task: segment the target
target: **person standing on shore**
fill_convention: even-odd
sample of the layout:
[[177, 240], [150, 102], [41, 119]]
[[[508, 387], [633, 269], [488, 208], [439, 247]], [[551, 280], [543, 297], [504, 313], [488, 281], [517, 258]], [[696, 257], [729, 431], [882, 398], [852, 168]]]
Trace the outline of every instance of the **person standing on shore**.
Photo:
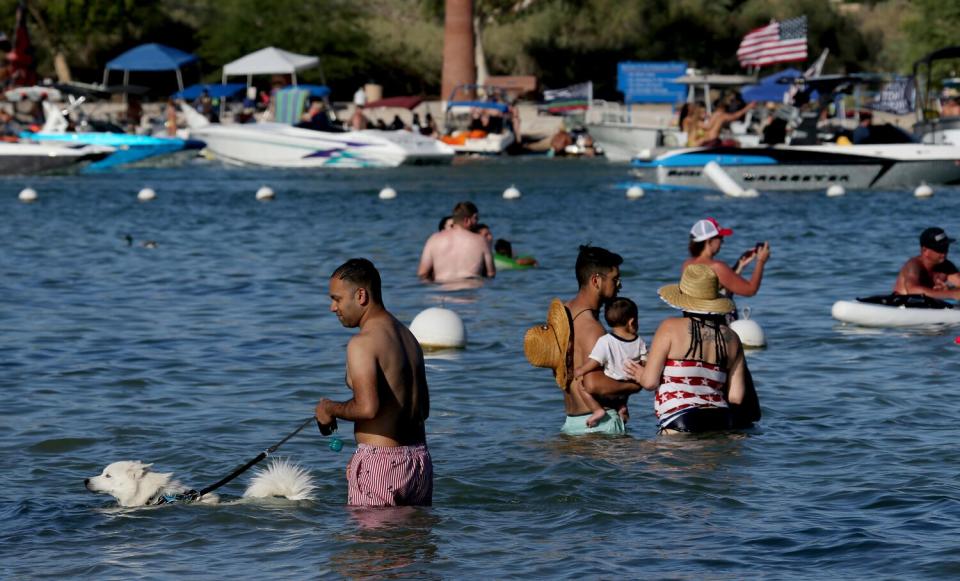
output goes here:
[[355, 257], [333, 271], [329, 281], [330, 308], [344, 327], [361, 329], [347, 345], [346, 381], [354, 396], [343, 403], [324, 398], [316, 406], [315, 414], [321, 433], [328, 435], [337, 429], [337, 418], [354, 422], [354, 433], [358, 447], [347, 467], [348, 505], [366, 507], [401, 506], [428, 506], [432, 504], [433, 482], [432, 460], [426, 443], [425, 422], [429, 415], [429, 395], [422, 349], [413, 334], [385, 308], [382, 300], [380, 275], [371, 261]]

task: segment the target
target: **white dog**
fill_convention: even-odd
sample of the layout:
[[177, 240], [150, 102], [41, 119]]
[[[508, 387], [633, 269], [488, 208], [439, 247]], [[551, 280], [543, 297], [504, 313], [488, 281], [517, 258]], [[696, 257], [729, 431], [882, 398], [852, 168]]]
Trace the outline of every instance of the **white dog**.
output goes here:
[[[182, 495], [191, 489], [171, 477], [173, 473], [159, 473], [151, 471], [152, 464], [144, 464], [138, 461], [120, 461], [108, 465], [100, 475], [83, 480], [88, 491], [108, 494], [116, 498], [121, 507], [136, 507], [162, 504], [182, 500]], [[315, 487], [308, 472], [285, 459], [273, 459], [265, 470], [258, 470], [242, 497], [251, 498], [283, 497], [291, 500], [310, 500]], [[215, 494], [208, 493], [196, 501], [206, 503], [218, 503], [220, 498]]]

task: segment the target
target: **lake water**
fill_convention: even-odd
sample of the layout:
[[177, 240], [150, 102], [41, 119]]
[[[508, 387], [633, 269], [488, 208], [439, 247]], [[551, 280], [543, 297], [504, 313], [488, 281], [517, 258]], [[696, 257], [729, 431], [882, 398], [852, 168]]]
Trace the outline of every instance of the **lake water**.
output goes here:
[[[939, 189], [933, 199], [917, 200], [910, 192], [782, 193], [732, 200], [710, 193], [653, 193], [633, 202], [623, 196], [628, 167], [597, 161], [532, 159], [470, 160], [450, 167], [328, 172], [252, 171], [207, 162], [97, 174], [0, 180], [0, 350], [0, 389], [8, 399], [0, 412], [0, 458], [5, 482], [0, 495], [0, 578], [142, 578], [585, 578], [762, 579], [845, 577], [944, 578], [960, 575], [960, 453], [957, 448], [960, 410], [950, 405], [949, 386], [957, 384], [958, 328], [914, 331], [844, 328], [829, 317], [834, 300], [889, 291], [901, 262], [918, 251], [917, 235], [930, 224], [960, 233], [960, 190]], [[633, 397], [629, 437], [562, 437], [563, 400], [548, 371], [530, 367], [521, 353], [524, 330], [543, 320], [551, 297], [570, 298], [577, 292], [573, 267], [579, 244], [591, 241], [625, 257], [622, 294], [639, 303], [641, 334], [649, 341], [659, 321], [676, 313], [658, 300], [655, 289], [678, 279], [690, 225], [709, 215], [736, 231], [719, 257], [731, 261], [758, 240], [771, 240], [772, 254], [760, 294], [740, 302], [766, 330], [770, 348], [748, 354], [765, 414], [759, 428], [748, 434], [672, 438], [656, 436], [650, 392]], [[351, 335], [328, 310], [327, 279], [334, 267], [353, 256], [370, 257], [383, 273], [385, 305], [407, 324], [424, 308], [441, 305], [459, 312], [468, 330], [467, 350], [427, 354], [432, 409], [427, 432], [437, 474], [432, 509], [359, 511], [347, 510], [344, 467], [353, 448], [349, 423], [341, 424], [345, 451], [333, 453], [312, 425], [278, 451], [310, 469], [318, 485], [316, 500], [118, 510], [110, 498], [87, 493], [82, 482], [116, 459], [141, 459], [197, 488], [213, 483], [293, 430], [321, 398], [348, 399], [343, 380], [344, 346]], [[451, 292], [419, 283], [414, 274], [422, 243], [457, 200], [475, 201], [495, 236], [510, 239], [516, 252], [537, 256], [543, 268], [502, 273], [479, 289]], [[253, 192], [266, 183], [278, 193], [273, 203], [257, 203]], [[40, 192], [37, 204], [20, 204], [16, 192], [28, 185]], [[238, 498], [247, 480], [246, 474], [219, 491]], [[159, 196], [149, 204], [137, 203], [136, 192], [149, 185]], [[397, 200], [380, 201], [376, 193], [387, 184], [398, 190]], [[524, 194], [518, 201], [500, 198], [511, 184]]]

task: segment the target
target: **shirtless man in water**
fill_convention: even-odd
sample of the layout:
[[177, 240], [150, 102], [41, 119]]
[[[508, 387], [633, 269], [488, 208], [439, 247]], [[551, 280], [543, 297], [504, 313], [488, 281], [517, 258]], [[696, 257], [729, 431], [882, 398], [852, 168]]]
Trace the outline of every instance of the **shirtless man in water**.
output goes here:
[[431, 234], [423, 249], [417, 273], [421, 279], [438, 282], [445, 282], [478, 277], [495, 277], [495, 269], [492, 252], [489, 243], [479, 234], [472, 231], [477, 224], [479, 215], [477, 207], [472, 202], [459, 202], [453, 210], [454, 227]]
[[[600, 307], [616, 298], [620, 285], [620, 272], [621, 256], [599, 247], [581, 246], [576, 265], [576, 272], [579, 288], [577, 295], [566, 304], [573, 320], [573, 365], [575, 369], [584, 365], [597, 342], [606, 332], [599, 321]], [[618, 403], [622, 403], [628, 396], [641, 390], [641, 386], [635, 382], [615, 380], [605, 375], [601, 368], [585, 374], [582, 378], [575, 378], [569, 389], [564, 392], [566, 420], [561, 432], [570, 435], [579, 435], [587, 433], [626, 434], [625, 426], [616, 409]], [[590, 406], [581, 397], [580, 385], [607, 410], [606, 417], [601, 419], [594, 427], [588, 427], [586, 423], [591, 414]]]
[[369, 260], [358, 258], [348, 261], [335, 270], [329, 281], [330, 307], [344, 327], [361, 329], [347, 345], [346, 382], [353, 392], [353, 398], [345, 402], [337, 402], [324, 398], [317, 404], [315, 414], [322, 433], [328, 434], [337, 429], [337, 418], [354, 422], [354, 433], [358, 447], [347, 468], [348, 505], [370, 507], [413, 505], [429, 506], [432, 502], [433, 480], [432, 460], [425, 439], [425, 422], [429, 414], [429, 397], [422, 350], [412, 333], [385, 308], [382, 301], [380, 274]]
[[939, 299], [960, 299], [960, 273], [955, 265], [947, 259], [950, 242], [956, 241], [947, 236], [943, 229], [935, 227], [925, 229], [920, 237], [920, 254], [908, 260], [899, 272], [894, 288], [894, 294], [920, 294]]

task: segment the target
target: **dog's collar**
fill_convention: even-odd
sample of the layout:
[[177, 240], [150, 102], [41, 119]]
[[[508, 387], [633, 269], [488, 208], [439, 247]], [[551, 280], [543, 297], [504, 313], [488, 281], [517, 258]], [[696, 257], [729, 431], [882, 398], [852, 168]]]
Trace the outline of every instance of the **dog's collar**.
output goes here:
[[153, 501], [147, 504], [154, 506], [184, 502], [188, 503], [197, 500], [198, 494], [195, 490], [191, 490], [184, 493], [160, 493]]

